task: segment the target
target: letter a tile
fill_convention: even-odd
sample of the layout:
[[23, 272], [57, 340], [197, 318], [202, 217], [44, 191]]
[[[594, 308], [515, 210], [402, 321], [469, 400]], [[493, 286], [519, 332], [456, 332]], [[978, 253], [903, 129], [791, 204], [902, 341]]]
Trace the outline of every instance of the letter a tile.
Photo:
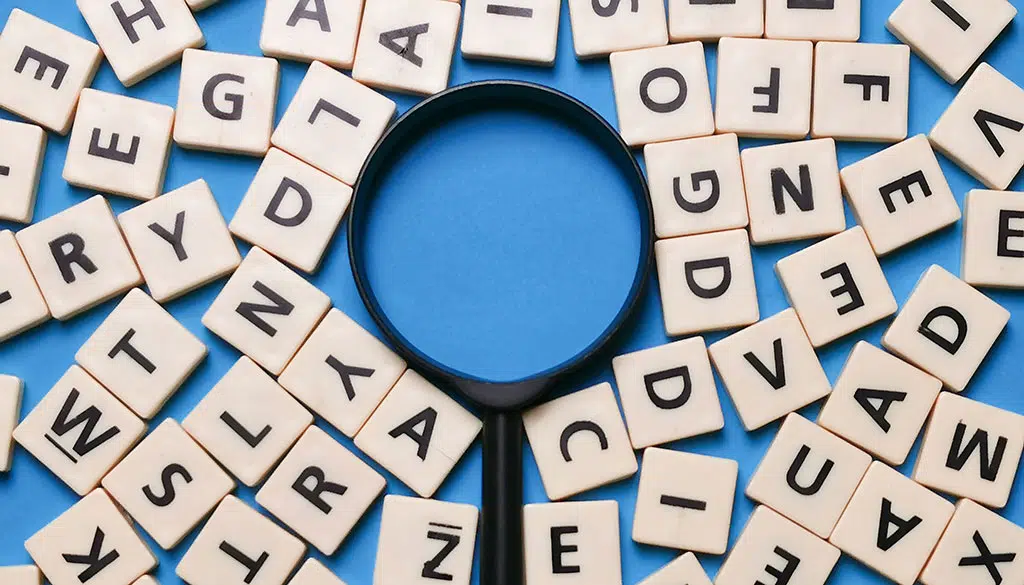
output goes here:
[[457, 585], [470, 585], [479, 512], [475, 506], [399, 496], [385, 496], [373, 585], [428, 585], [448, 582]]
[[969, 499], [958, 501], [954, 515], [920, 578], [922, 585], [962, 585], [968, 583], [980, 585], [999, 585], [1024, 582], [1024, 529]]
[[357, 39], [365, 0], [269, 0], [266, 5], [260, 39], [260, 48], [266, 56], [309, 62], [318, 61], [343, 69], [350, 69], [353, 64]]

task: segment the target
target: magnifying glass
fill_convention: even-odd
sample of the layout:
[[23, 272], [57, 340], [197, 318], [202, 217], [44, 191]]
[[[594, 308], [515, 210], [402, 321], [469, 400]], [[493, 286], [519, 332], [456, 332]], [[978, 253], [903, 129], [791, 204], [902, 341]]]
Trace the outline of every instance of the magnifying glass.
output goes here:
[[380, 139], [365, 164], [355, 186], [348, 229], [349, 257], [358, 291], [368, 311], [394, 349], [415, 369], [440, 387], [463, 396], [483, 411], [483, 493], [480, 577], [484, 585], [523, 585], [522, 484], [523, 429], [520, 411], [538, 401], [563, 378], [601, 354], [638, 305], [653, 259], [653, 214], [647, 182], [631, 151], [614, 129], [592, 109], [564, 93], [540, 85], [513, 81], [486, 81], [454, 87], [426, 99], [403, 115]]

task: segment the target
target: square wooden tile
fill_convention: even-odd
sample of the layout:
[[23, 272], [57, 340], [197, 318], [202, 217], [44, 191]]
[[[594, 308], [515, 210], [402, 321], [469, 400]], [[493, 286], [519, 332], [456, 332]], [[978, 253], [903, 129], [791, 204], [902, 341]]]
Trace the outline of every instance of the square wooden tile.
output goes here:
[[265, 56], [309, 62], [318, 61], [343, 69], [351, 69], [354, 59], [364, 0], [269, 0], [266, 4], [260, 38], [260, 48]]
[[384, 497], [384, 505], [373, 585], [428, 585], [432, 583], [447, 582], [456, 585], [470, 585], [479, 514], [476, 506], [392, 495]]
[[464, 57], [548, 66], [553, 65], [556, 57], [561, 0], [465, 0], [461, 46], [461, 52]]
[[692, 40], [717, 40], [724, 37], [762, 37], [764, 30], [764, 0], [736, 0], [732, 2], [695, 2], [691, 0], [668, 0], [668, 19], [669, 37], [672, 42], [680, 42]]
[[333, 572], [316, 559], [311, 558], [307, 558], [299, 570], [289, 582], [289, 585], [346, 585]]
[[8, 230], [0, 231], [0, 272], [6, 276], [0, 291], [0, 341], [6, 340], [24, 331], [47, 321], [50, 317], [50, 312], [13, 233]]
[[1024, 253], [1019, 238], [1024, 236], [1024, 193], [1009, 193], [998, 191], [972, 190], [966, 195], [964, 207], [964, 221], [960, 276], [966, 283], [979, 287], [1024, 288]]
[[524, 509], [525, 576], [529, 585], [622, 585], [622, 575], [619, 536], [619, 511], [617, 501], [588, 501], [539, 504], [527, 504]]
[[690, 585], [713, 585], [696, 557], [692, 552], [686, 552], [642, 581], [637, 585], [675, 585], [679, 583], [686, 583]]
[[574, 50], [578, 59], [586, 59], [606, 56], [613, 52], [634, 49], [668, 45], [668, 36], [665, 3], [660, 0], [567, 0], [569, 9]]
[[197, 12], [204, 9], [216, 4], [219, 0], [186, 0], [186, 2], [193, 11], [193, 12]]
[[970, 500], [963, 499], [958, 502], [952, 518], [932, 556], [920, 577], [922, 585], [960, 585], [966, 583], [977, 583], [981, 585], [998, 585], [1018, 582], [1024, 578], [1024, 529]]
[[18, 378], [7, 375], [0, 375], [0, 472], [10, 471], [14, 446], [12, 434], [20, 419], [23, 382]]
[[19, 566], [8, 566], [0, 567], [0, 581], [8, 585], [43, 585], [43, 576], [39, 569], [34, 565], [21, 565]]
[[46, 132], [38, 126], [3, 119], [0, 123], [0, 185], [5, 195], [0, 201], [0, 218], [21, 223], [29, 223], [33, 218], [37, 191], [44, 158], [47, 140]]
[[845, 41], [854, 42], [859, 39], [861, 26], [861, 0], [766, 0], [765, 13], [765, 38], [824, 41]]

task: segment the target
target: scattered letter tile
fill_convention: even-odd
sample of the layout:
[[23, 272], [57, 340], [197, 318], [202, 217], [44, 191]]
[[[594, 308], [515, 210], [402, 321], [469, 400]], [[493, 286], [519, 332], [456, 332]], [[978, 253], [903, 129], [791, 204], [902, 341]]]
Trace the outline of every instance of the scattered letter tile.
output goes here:
[[1024, 288], [1024, 248], [1020, 240], [1024, 235], [1024, 193], [1009, 193], [998, 191], [971, 190], [966, 196], [964, 216], [965, 220], [962, 253], [961, 276], [968, 284], [981, 287], [1001, 287], [1019, 289]]
[[983, 585], [997, 585], [1021, 582], [1024, 578], [1024, 529], [970, 500], [965, 499], [958, 502], [953, 517], [920, 578], [922, 585], [961, 585], [968, 583]]
[[0, 472], [10, 471], [13, 451], [13, 441], [12, 434], [20, 418], [22, 395], [22, 383], [20, 379], [12, 376], [0, 375]]
[[1003, 508], [1008, 501], [1024, 447], [1024, 416], [950, 393], [943, 393], [939, 397], [926, 430], [923, 443], [914, 468], [913, 479], [925, 486], [995, 508]]
[[447, 87], [459, 24], [461, 8], [458, 3], [441, 0], [366, 0], [353, 73], [353, 78], [368, 85], [401, 92], [428, 95], [440, 92]]
[[756, 245], [821, 237], [838, 233], [846, 229], [835, 144], [832, 139], [817, 139], [744, 149], [741, 156], [749, 216], [751, 241]]
[[822, 538], [829, 536], [871, 462], [871, 456], [797, 414], [793, 413], [787, 417], [747, 486], [745, 494], [752, 499], [768, 506]]
[[211, 6], [220, 0], [186, 0], [186, 2], [193, 12], [197, 12]]
[[143, 200], [153, 199], [163, 191], [164, 178], [170, 151], [172, 127], [174, 123], [174, 110], [168, 106], [86, 88], [82, 91], [64, 165], [63, 176], [68, 183], [76, 186]]
[[938, 230], [954, 223], [960, 219], [961, 212], [928, 140], [922, 135], [918, 135], [845, 167], [840, 173], [844, 189], [855, 215], [865, 231], [876, 254], [882, 256]]
[[864, 341], [856, 344], [836, 382], [833, 390], [820, 412], [818, 424], [891, 465], [898, 466], [904, 463], [920, 432], [942, 387], [940, 380]]
[[668, 36], [665, 6], [663, 0], [568, 0], [574, 48], [578, 59], [602, 57], [616, 51], [668, 45]]
[[350, 69], [353, 63], [360, 22], [362, 16], [364, 0], [267, 0], [260, 39], [260, 47], [265, 56], [306, 61], [320, 61], [339, 68]]
[[844, 552], [900, 585], [913, 585], [925, 565], [954, 511], [953, 504], [880, 462], [873, 462], [832, 534], [830, 542]]
[[390, 123], [396, 111], [396, 105], [393, 101], [347, 76], [315, 61], [309, 68], [306, 75], [272, 136], [272, 143], [279, 148], [315, 167], [350, 185], [354, 184], [363, 165], [372, 148]]
[[909, 299], [882, 338], [882, 344], [885, 348], [941, 380], [950, 389], [957, 392], [963, 391], [1009, 321], [1010, 312], [964, 282], [938, 266], [931, 266], [918, 281]]
[[70, 130], [80, 92], [91, 83], [102, 60], [100, 48], [96, 44], [81, 38], [15, 7], [11, 12], [0, 38], [0, 108], [10, 111], [62, 135]]
[[167, 302], [234, 271], [242, 260], [215, 199], [205, 181], [200, 179], [122, 213], [117, 217], [123, 232], [144, 277], [150, 293], [157, 302]]
[[700, 41], [666, 46], [611, 53], [610, 61], [620, 132], [627, 144], [635, 147], [649, 143], [714, 134], [715, 128], [703, 46]]
[[719, 44], [716, 102], [716, 125], [718, 133], [733, 132], [741, 136], [800, 139], [806, 136], [810, 130], [813, 58], [813, 43], [806, 41], [789, 41], [754, 39], [724, 38]]
[[34, 565], [21, 565], [19, 566], [6, 566], [0, 567], [0, 581], [6, 585], [43, 585], [43, 576], [39, 569]]
[[962, 78], [999, 34], [1013, 20], [1017, 10], [1008, 0], [904, 0], [889, 17], [887, 27], [899, 40], [908, 45], [949, 83], [956, 83]]
[[77, 0], [77, 6], [118, 78], [126, 87], [131, 86], [168, 65], [178, 60], [185, 49], [202, 47], [206, 41], [185, 0]]
[[29, 223], [33, 217], [37, 191], [47, 142], [45, 131], [38, 126], [7, 120], [0, 120], [0, 188], [4, 195], [0, 202], [0, 218], [21, 223]]
[[406, 362], [384, 344], [339, 310], [331, 309], [281, 374], [277, 382], [311, 410], [349, 437], [354, 437], [391, 389], [406, 370]]
[[606, 383], [575, 392], [532, 408], [523, 414], [523, 423], [538, 466], [546, 493], [551, 500], [559, 500], [633, 475], [637, 470], [636, 458], [610, 384]]
[[686, 552], [639, 583], [639, 585], [676, 585], [681, 582], [690, 585], [712, 585], [712, 584], [696, 556], [691, 552]]
[[655, 245], [657, 267], [666, 332], [672, 336], [733, 328], [757, 322], [759, 311], [747, 230], [735, 230], [660, 240]]
[[78, 366], [72, 366], [24, 419], [14, 431], [14, 439], [77, 493], [81, 495], [87, 494], [97, 486], [104, 475], [130, 450], [146, 431], [146, 425], [127, 408]]
[[834, 546], [819, 538], [764, 506], [757, 506], [734, 547], [722, 565], [716, 578], [716, 585], [748, 585], [752, 583], [786, 583], [792, 585], [824, 585], [840, 557], [840, 551]]
[[614, 501], [588, 501], [525, 505], [524, 511], [525, 575], [529, 585], [622, 585], [618, 503]]
[[225, 467], [245, 484], [251, 487], [261, 482], [285, 453], [313, 421], [313, 417], [277, 384], [273, 379], [246, 357], [241, 357], [182, 422], [184, 429]]
[[253, 247], [218, 295], [202, 318], [203, 325], [275, 375], [280, 374], [330, 306], [330, 299], [321, 291], [258, 247]]
[[102, 486], [165, 551], [173, 548], [212, 511], [223, 498], [235, 488], [235, 483], [221, 467], [172, 419], [167, 419], [156, 428], [103, 479]]
[[765, 37], [777, 39], [802, 39], [820, 41], [856, 41], [860, 38], [861, 18], [861, 0], [766, 0], [765, 15]]
[[351, 199], [352, 190], [348, 185], [276, 148], [272, 148], [262, 162], [229, 226], [232, 233], [307, 273], [315, 273]]
[[1006, 189], [1024, 166], [1024, 90], [986, 63], [982, 63], [967, 81], [930, 133], [929, 138], [936, 148], [991, 189]]
[[479, 512], [476, 506], [392, 495], [387, 495], [384, 500], [383, 512], [373, 585], [427, 585], [446, 582], [456, 585], [470, 585]]
[[346, 585], [331, 570], [326, 567], [318, 560], [308, 557], [302, 566], [289, 583], [289, 585]]
[[310, 426], [255, 496], [257, 503], [326, 555], [333, 555], [344, 539], [385, 488], [385, 479], [355, 455], [333, 440], [326, 432], [315, 426]]
[[556, 54], [561, 0], [465, 0], [461, 50], [464, 57], [527, 63], [550, 66], [554, 64]]
[[84, 583], [99, 585], [130, 585], [157, 565], [157, 560], [104, 490], [98, 489], [90, 493], [26, 541], [25, 548], [52, 585], [80, 585]]
[[656, 234], [660, 238], [666, 238], [742, 228], [749, 224], [738, 142], [735, 133], [646, 145], [643, 149], [654, 212]]
[[815, 50], [814, 96], [812, 135], [816, 137], [832, 137], [840, 140], [894, 142], [906, 139], [908, 131], [910, 71], [910, 50], [904, 45], [837, 42], [819, 42]]
[[696, 337], [615, 357], [612, 363], [632, 446], [639, 449], [720, 430], [725, 424], [706, 347], [703, 338]]
[[898, 306], [862, 227], [856, 226], [776, 262], [776, 272], [790, 302], [795, 309], [813, 346], [820, 347], [895, 313]]
[[355, 445], [422, 497], [431, 497], [464, 454], [481, 430], [482, 424], [476, 417], [413, 370], [406, 370], [394, 387], [355, 437]]
[[139, 289], [132, 289], [74, 356], [79, 364], [144, 420], [152, 418], [206, 356], [206, 346], [156, 302]]
[[134, 260], [126, 244], [108, 203], [102, 196], [97, 195], [19, 231], [16, 238], [53, 316], [61, 320], [66, 320], [107, 300], [141, 283], [142, 279]]
[[282, 585], [303, 557], [306, 549], [301, 541], [232, 495], [227, 495], [220, 504], [176, 567], [176, 575], [191, 585]]
[[4, 281], [0, 288], [0, 343], [5, 340], [46, 321], [50, 318], [50, 312], [13, 233], [8, 230], [0, 231], [0, 274], [4, 274]]
[[749, 431], [757, 429], [829, 394], [830, 388], [828, 379], [795, 312], [791, 308], [710, 345], [710, 357], [720, 375], [744, 426]]
[[668, 0], [668, 20], [669, 34], [672, 42], [680, 42], [692, 40], [717, 40], [724, 37], [761, 37], [764, 31], [764, 0], [703, 1], [685, 0]]
[[177, 117], [173, 134], [175, 143], [184, 148], [214, 151], [264, 157], [269, 148], [277, 97], [278, 81], [278, 62], [274, 59], [188, 49], [183, 53], [177, 109]]
[[638, 543], [711, 554], [721, 554], [726, 551], [739, 466], [736, 461], [657, 448], [647, 448], [644, 453], [632, 533], [633, 540]]

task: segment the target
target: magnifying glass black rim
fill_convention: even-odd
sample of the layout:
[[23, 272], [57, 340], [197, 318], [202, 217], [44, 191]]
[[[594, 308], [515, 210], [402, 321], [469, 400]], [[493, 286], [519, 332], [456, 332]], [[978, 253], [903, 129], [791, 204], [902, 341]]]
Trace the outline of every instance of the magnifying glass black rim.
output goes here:
[[[350, 210], [347, 236], [350, 262], [356, 286], [365, 306], [385, 337], [412, 368], [431, 379], [453, 385], [460, 393], [484, 408], [510, 410], [524, 407], [541, 396], [556, 379], [576, 369], [600, 352], [621, 329], [640, 302], [653, 262], [654, 235], [652, 206], [647, 181], [636, 159], [617, 131], [595, 111], [575, 98], [552, 88], [528, 82], [505, 80], [490, 80], [456, 86], [427, 98], [406, 112], [383, 134], [370, 153], [355, 184]], [[628, 169], [640, 217], [640, 252], [631, 288], [622, 306], [604, 331], [582, 351], [558, 365], [522, 379], [504, 382], [490, 381], [449, 367], [432, 358], [407, 339], [387, 316], [371, 286], [362, 250], [367, 214], [379, 175], [389, 167], [388, 162], [408, 144], [407, 138], [415, 137], [426, 128], [440, 126], [465, 112], [462, 106], [468, 103], [480, 109], [500, 109], [506, 104], [550, 114], [584, 132], [590, 140], [600, 143], [620, 167]]]

